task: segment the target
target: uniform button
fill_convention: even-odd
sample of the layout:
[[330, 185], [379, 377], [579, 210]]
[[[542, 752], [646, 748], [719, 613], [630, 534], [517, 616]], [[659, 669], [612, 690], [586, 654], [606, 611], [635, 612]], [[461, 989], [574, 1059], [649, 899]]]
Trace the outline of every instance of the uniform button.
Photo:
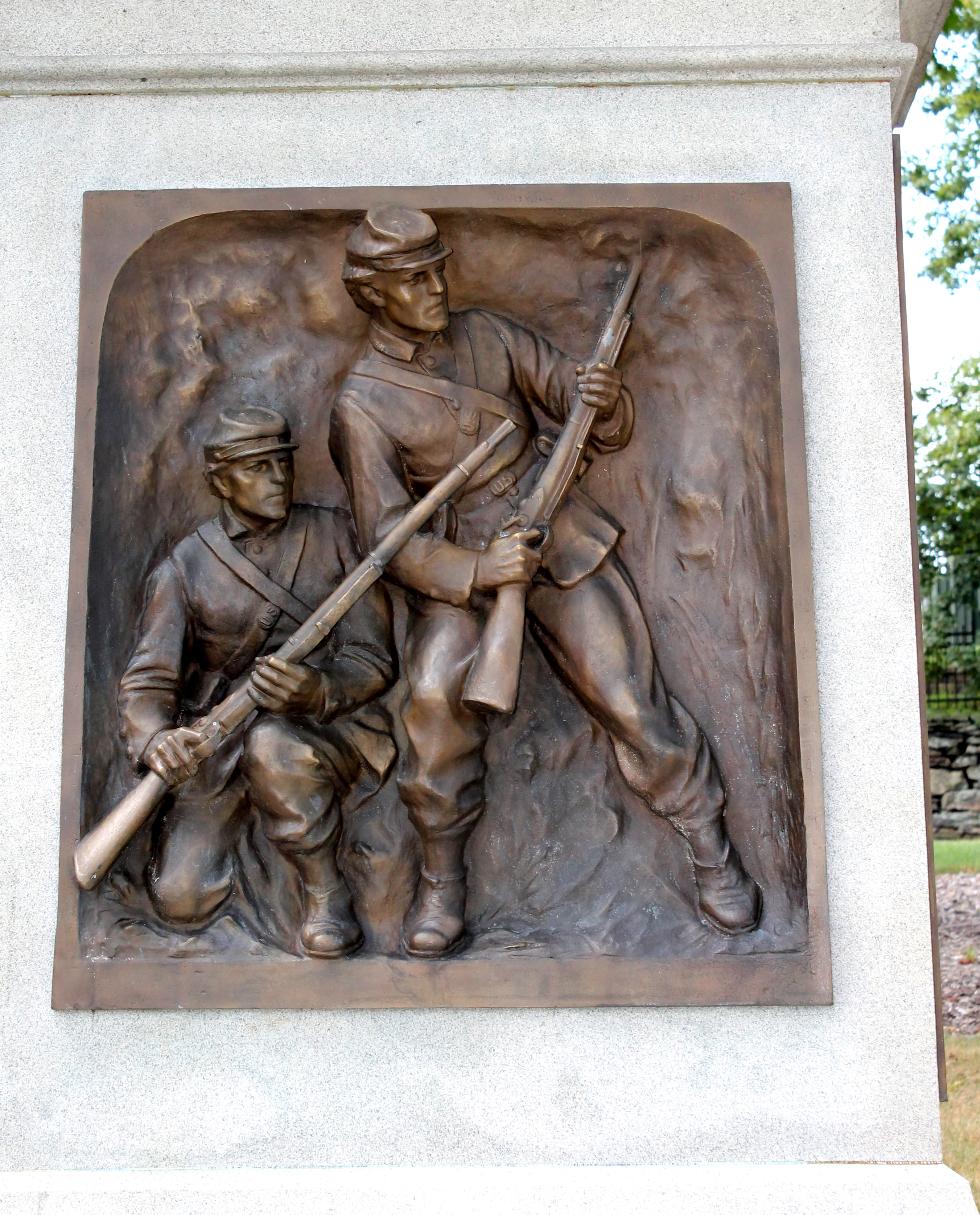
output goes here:
[[423, 366], [430, 369], [434, 367], [436, 361], [434, 357], [430, 355], [426, 355], [421, 357], [420, 361]]
[[260, 554], [263, 552], [264, 546], [261, 542], [252, 542], [250, 546], [251, 551], [256, 554]]

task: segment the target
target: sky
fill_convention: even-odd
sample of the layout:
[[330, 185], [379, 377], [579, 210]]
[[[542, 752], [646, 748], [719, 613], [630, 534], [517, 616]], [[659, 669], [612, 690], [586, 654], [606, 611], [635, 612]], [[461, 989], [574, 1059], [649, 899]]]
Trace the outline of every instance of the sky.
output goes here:
[[[907, 234], [911, 221], [923, 216], [928, 208], [928, 201], [907, 186], [903, 191], [903, 214], [906, 228], [905, 249], [906, 293], [911, 383], [913, 391], [934, 382], [946, 383], [951, 373], [965, 358], [980, 355], [980, 284], [972, 282], [952, 293], [941, 284], [921, 276], [933, 241], [922, 232], [921, 224], [912, 224], [912, 235]], [[923, 113], [916, 101], [900, 133], [903, 155], [927, 156], [943, 138], [944, 118]], [[917, 414], [924, 408], [921, 404], [913, 401]]]

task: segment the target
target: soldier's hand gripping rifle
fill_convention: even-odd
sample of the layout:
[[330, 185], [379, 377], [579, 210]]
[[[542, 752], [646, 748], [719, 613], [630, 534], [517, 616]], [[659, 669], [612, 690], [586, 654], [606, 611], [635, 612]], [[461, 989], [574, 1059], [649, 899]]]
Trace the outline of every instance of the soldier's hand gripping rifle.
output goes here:
[[[276, 658], [299, 663], [324, 641], [338, 622], [381, 576], [385, 567], [417, 530], [472, 476], [515, 427], [513, 422], [505, 421], [415, 504], [288, 640], [276, 652]], [[152, 771], [79, 841], [74, 853], [75, 876], [79, 885], [86, 890], [96, 887], [132, 838], [151, 816], [170, 786]], [[203, 734], [202, 741], [192, 750], [196, 761], [203, 761], [213, 754], [224, 740], [246, 722], [256, 707], [245, 682], [192, 727]]]
[[[516, 705], [523, 646], [525, 609], [528, 586], [512, 582], [499, 587], [463, 690], [463, 704], [482, 712], [511, 713]], [[524, 530], [537, 530], [546, 544], [551, 522], [575, 482], [595, 419], [596, 409], [586, 405], [578, 390], [560, 435], [535, 485], [502, 529], [502, 537]], [[630, 305], [639, 280], [641, 261], [638, 254], [630, 259], [628, 272], [607, 325], [595, 349], [592, 361], [614, 366], [631, 323]]]

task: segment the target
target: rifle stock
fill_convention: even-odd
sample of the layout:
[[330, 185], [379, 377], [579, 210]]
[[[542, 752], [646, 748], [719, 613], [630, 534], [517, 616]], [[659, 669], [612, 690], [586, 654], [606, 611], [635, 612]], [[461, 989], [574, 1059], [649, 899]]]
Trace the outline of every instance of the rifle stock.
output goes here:
[[[508, 584], [498, 588], [463, 689], [462, 703], [475, 712], [510, 714], [516, 706], [523, 649], [524, 622], [528, 585]], [[516, 530], [540, 528], [547, 529], [575, 481], [595, 419], [595, 410], [584, 403], [577, 392], [561, 433], [538, 479], [501, 534], [506, 535]], [[632, 260], [612, 313], [593, 354], [593, 361], [614, 365], [630, 326], [629, 307], [639, 279], [641, 261], [637, 255]]]
[[510, 713], [516, 705], [523, 649], [524, 625], [528, 585], [514, 583], [500, 586], [488, 615], [477, 653], [470, 668], [464, 688], [463, 700], [467, 707], [480, 712]]
[[100, 883], [128, 843], [152, 816], [168, 788], [166, 782], [154, 772], [150, 772], [89, 832], [79, 841], [74, 853], [74, 871], [77, 883], [83, 890], [91, 890]]
[[[415, 532], [471, 477], [506, 437], [515, 429], [515, 424], [507, 419], [414, 505], [296, 632], [276, 651], [276, 656], [291, 662], [300, 662], [318, 647], [345, 614], [381, 576], [385, 567]], [[150, 772], [78, 842], [74, 851], [74, 874], [80, 888], [90, 890], [97, 886], [141, 827], [147, 823], [171, 786], [155, 773]], [[194, 728], [203, 732], [204, 738], [194, 753], [199, 762], [211, 756], [222, 742], [247, 721], [257, 707], [247, 692], [247, 685], [241, 685], [212, 710], [207, 718], [194, 723]]]

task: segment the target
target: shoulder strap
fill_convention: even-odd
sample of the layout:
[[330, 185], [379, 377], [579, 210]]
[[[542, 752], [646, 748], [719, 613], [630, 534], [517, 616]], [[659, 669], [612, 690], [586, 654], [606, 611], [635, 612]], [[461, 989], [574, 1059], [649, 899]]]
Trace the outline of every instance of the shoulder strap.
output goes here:
[[[301, 625], [312, 613], [313, 609], [304, 603], [289, 590], [275, 582], [246, 557], [236, 549], [216, 518], [197, 528], [197, 535], [215, 557], [241, 581], [265, 600], [278, 608], [296, 622]], [[287, 539], [287, 550], [277, 572], [283, 573], [285, 565], [292, 564], [292, 571], [288, 581], [292, 581], [302, 552], [306, 529], [302, 527]]]
[[[300, 517], [299, 512], [294, 507], [287, 524], [286, 533], [283, 539], [283, 547], [279, 563], [272, 581], [284, 590], [291, 590], [296, 577], [308, 535], [309, 521]], [[294, 595], [299, 604], [304, 602]], [[308, 609], [307, 616], [311, 613]]]
[[529, 429], [529, 424], [523, 410], [511, 402], [479, 388], [459, 383], [444, 378], [425, 375], [406, 368], [364, 361], [355, 365], [349, 374], [349, 379], [362, 379], [375, 381], [415, 391], [444, 400], [454, 400], [461, 409], [476, 408], [497, 417], [508, 419], [521, 429]]
[[[482, 420], [488, 412], [477, 405], [461, 405], [457, 414], [457, 433], [451, 458], [452, 465], [458, 465], [472, 452], [479, 440]], [[455, 314], [451, 320], [451, 332], [458, 376], [458, 387], [465, 389], [476, 386], [475, 359], [468, 329], [462, 316]], [[461, 488], [454, 497], [461, 496]]]
[[477, 387], [477, 379], [474, 352], [468, 326], [464, 314], [456, 313], [451, 316], [450, 331], [457, 369], [459, 387]]

